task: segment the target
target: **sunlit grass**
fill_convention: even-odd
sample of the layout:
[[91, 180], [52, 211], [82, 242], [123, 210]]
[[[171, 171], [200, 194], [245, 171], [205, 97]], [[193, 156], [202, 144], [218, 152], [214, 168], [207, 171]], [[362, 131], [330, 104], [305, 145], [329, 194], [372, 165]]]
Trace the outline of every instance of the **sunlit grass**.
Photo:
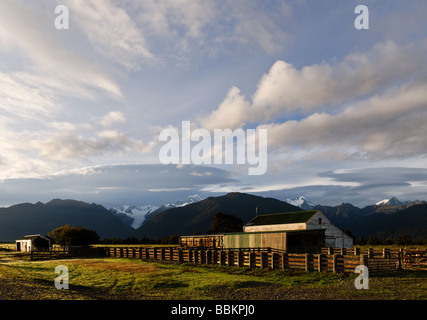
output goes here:
[[[199, 266], [183, 263], [167, 263], [130, 259], [103, 258], [91, 259], [67, 259], [31, 261], [24, 256], [13, 251], [9, 252], [0, 252], [0, 279], [11, 279], [47, 292], [39, 296], [43, 299], [107, 299], [111, 296], [126, 299], [354, 299], [426, 299], [425, 289], [426, 271], [406, 271], [370, 276], [370, 290], [357, 290], [354, 286], [355, 274], [350, 273], [344, 274], [321, 273], [315, 272], [266, 270], [221, 266]], [[54, 287], [54, 281], [57, 275], [54, 268], [59, 265], [67, 266], [69, 273], [69, 290], [65, 293], [59, 293]], [[0, 295], [8, 295], [0, 287]]]

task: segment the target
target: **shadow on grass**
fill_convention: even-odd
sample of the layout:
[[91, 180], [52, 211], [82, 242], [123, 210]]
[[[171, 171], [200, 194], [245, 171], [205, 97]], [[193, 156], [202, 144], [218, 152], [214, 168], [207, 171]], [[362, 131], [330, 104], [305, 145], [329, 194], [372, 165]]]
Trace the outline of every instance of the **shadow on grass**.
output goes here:
[[427, 270], [411, 270], [405, 269], [403, 270], [394, 271], [390, 272], [372, 273], [371, 272], [369, 276], [373, 278], [427, 278]]
[[256, 288], [268, 286], [272, 286], [273, 284], [269, 282], [261, 281], [238, 281], [233, 284], [233, 287], [238, 289], [243, 288]]

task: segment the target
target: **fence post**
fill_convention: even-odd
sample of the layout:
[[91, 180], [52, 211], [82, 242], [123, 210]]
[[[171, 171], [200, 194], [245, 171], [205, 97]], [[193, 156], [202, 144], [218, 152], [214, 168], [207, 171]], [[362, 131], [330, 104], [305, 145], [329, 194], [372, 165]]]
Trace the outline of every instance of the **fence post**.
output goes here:
[[275, 268], [275, 263], [274, 263], [276, 255], [275, 253], [271, 253], [271, 262], [270, 266], [273, 271]]
[[403, 265], [403, 261], [404, 257], [403, 250], [401, 247], [398, 252], [398, 269], [401, 270]]
[[383, 258], [390, 258], [390, 250], [386, 248], [383, 248]]
[[318, 272], [321, 272], [322, 268], [322, 262], [321, 264], [322, 258], [323, 255], [322, 254], [318, 254]]
[[307, 252], [305, 255], [305, 271], [308, 272], [309, 270], [309, 255]]
[[228, 266], [232, 266], [232, 252], [229, 251], [231, 250], [228, 250], [226, 255], [227, 259], [227, 264]]
[[288, 269], [289, 268], [288, 259], [288, 253], [282, 253], [282, 266], [281, 264], [282, 270]]
[[337, 272], [337, 255], [335, 254], [332, 255], [333, 266], [333, 270], [332, 270], [335, 275]]
[[368, 256], [363, 254], [361, 255], [360, 256], [360, 265], [364, 265], [364, 266], [368, 267]]
[[253, 251], [249, 252], [249, 267], [252, 268], [253, 268], [255, 264], [256, 267], [255, 259], [256, 261], [255, 256], [255, 252], [251, 252]]
[[266, 267], [266, 262], [265, 264], [266, 254], [268, 253], [262, 252], [261, 253], [261, 269], [267, 268]]
[[354, 255], [357, 255], [355, 256], [360, 255], [360, 248], [356, 247], [358, 248], [354, 248]]
[[161, 261], [164, 261], [165, 259], [165, 250], [163, 247], [161, 250], [161, 254], [160, 258], [161, 256]]

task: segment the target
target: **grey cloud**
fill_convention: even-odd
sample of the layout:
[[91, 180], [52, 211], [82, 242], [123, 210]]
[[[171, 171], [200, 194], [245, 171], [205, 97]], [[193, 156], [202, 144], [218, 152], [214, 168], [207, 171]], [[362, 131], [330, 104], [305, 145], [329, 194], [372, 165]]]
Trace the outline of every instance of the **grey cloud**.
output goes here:
[[260, 80], [251, 102], [247, 101], [237, 88], [233, 87], [218, 108], [201, 120], [201, 124], [209, 128], [221, 125], [219, 119], [228, 119], [229, 114], [233, 114], [233, 121], [227, 120], [226, 124], [231, 125], [235, 128], [247, 123], [258, 123], [262, 121], [270, 121], [297, 112], [305, 115], [315, 112], [318, 117], [326, 112], [337, 113], [348, 107], [346, 103], [354, 103], [359, 99], [378, 93], [388, 87], [405, 84], [409, 81], [422, 78], [426, 73], [424, 66], [426, 62], [424, 47], [400, 46], [391, 41], [378, 43], [368, 52], [350, 54], [338, 62], [309, 65], [299, 70], [286, 61], [276, 61], [267, 73]]
[[425, 137], [427, 133], [427, 126], [424, 120], [427, 116], [427, 97], [425, 93], [427, 89], [427, 83], [416, 83], [403, 86], [380, 95], [376, 95], [366, 100], [358, 102], [337, 114], [315, 113], [299, 121], [290, 121], [280, 124], [272, 124], [259, 126], [268, 129], [269, 145], [275, 148], [281, 147], [290, 148], [314, 148], [329, 149], [331, 154], [342, 154], [349, 158], [401, 158], [424, 155], [427, 149], [427, 143]]
[[108, 206], [128, 204], [163, 204], [170, 200], [177, 199], [199, 192], [205, 186], [211, 184], [224, 184], [235, 182], [228, 171], [210, 167], [187, 165], [182, 166], [129, 164], [127, 165], [105, 165], [67, 171], [35, 179], [8, 179], [0, 182], [0, 191], [2, 195], [0, 205], [9, 205], [22, 202], [48, 201], [54, 198], [67, 198], [98, 203]]
[[367, 168], [338, 172], [331, 171], [320, 173], [319, 176], [332, 178], [334, 181], [347, 182], [355, 182], [359, 183], [363, 186], [375, 185], [408, 184], [411, 182], [427, 181], [427, 169], [421, 168], [387, 167], [382, 167], [380, 168]]

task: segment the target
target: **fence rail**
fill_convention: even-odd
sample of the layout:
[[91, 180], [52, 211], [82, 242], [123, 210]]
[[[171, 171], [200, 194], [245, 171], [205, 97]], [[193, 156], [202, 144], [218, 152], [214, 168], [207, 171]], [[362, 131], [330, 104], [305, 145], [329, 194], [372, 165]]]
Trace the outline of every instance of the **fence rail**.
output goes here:
[[30, 251], [30, 260], [40, 260], [54, 258], [62, 258], [83, 257], [105, 256], [106, 252], [105, 253], [105, 248], [87, 247], [66, 247], [62, 248], [58, 247], [53, 247], [49, 248], [39, 248]]
[[[114, 247], [104, 248], [108, 257], [182, 262], [201, 264], [232, 266], [255, 268], [268, 268], [278, 270], [292, 269], [297, 270], [340, 273], [343, 272], [353, 272], [357, 265], [366, 265], [371, 272], [380, 272], [397, 270], [407, 265], [405, 251], [401, 250], [396, 253], [385, 250], [380, 256], [376, 251], [370, 250], [361, 252], [357, 250], [342, 251], [342, 249], [331, 248], [327, 248], [318, 254], [304, 254], [288, 253], [268, 248], [260, 248], [249, 250], [242, 248], [242, 250], [199, 249], [181, 248], [174, 247], [170, 248], [143, 247], [139, 248]], [[411, 255], [413, 261], [420, 258], [425, 257], [425, 251], [418, 251]]]

